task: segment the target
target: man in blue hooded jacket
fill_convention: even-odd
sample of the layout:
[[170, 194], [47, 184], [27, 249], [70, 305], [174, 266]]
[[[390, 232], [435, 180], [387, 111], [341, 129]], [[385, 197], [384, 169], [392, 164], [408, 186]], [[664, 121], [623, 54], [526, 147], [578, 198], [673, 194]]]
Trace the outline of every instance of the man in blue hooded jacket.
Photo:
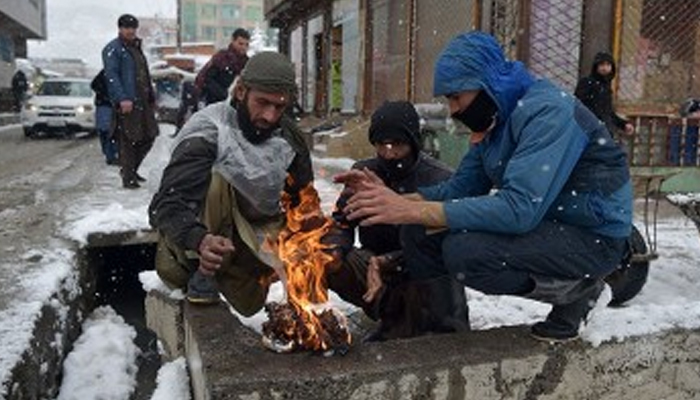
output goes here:
[[605, 286], [602, 279], [621, 262], [631, 228], [632, 190], [625, 155], [595, 116], [574, 97], [546, 80], [535, 80], [522, 63], [506, 60], [500, 46], [492, 36], [479, 32], [458, 35], [449, 43], [437, 59], [434, 76], [434, 96], [446, 96], [453, 117], [472, 130], [472, 146], [450, 179], [438, 185], [418, 189], [418, 194], [401, 196], [389, 190], [367, 172], [350, 171], [335, 178], [358, 188], [346, 207], [349, 219], [361, 219], [360, 225], [383, 224], [411, 224], [401, 233], [404, 256], [412, 279], [425, 279], [448, 274], [470, 287], [488, 294], [523, 296], [552, 304], [553, 308], [545, 320], [533, 325], [531, 332], [536, 338], [553, 341], [566, 341], [578, 337], [579, 328]]

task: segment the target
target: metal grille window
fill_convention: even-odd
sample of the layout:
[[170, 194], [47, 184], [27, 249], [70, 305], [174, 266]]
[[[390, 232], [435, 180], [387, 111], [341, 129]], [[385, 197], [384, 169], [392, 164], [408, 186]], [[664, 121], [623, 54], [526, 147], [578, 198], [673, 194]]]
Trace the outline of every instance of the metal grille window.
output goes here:
[[482, 29], [491, 33], [500, 42], [507, 57], [511, 59], [519, 59], [527, 64], [530, 70], [537, 75], [547, 78], [567, 89], [573, 91], [578, 80], [583, 7], [583, 2], [579, 0], [531, 0], [527, 1], [507, 0], [486, 0], [481, 2], [481, 19]]
[[520, 30], [519, 21], [520, 21], [519, 4], [518, 0], [488, 0], [482, 2], [482, 14], [485, 18], [481, 21], [485, 30], [490, 32], [502, 45], [506, 56], [511, 59], [516, 59], [517, 55], [518, 34]]
[[669, 112], [686, 98], [700, 95], [700, 83], [697, 76], [700, 71], [700, 6], [696, 0], [623, 0], [622, 5], [622, 18], [619, 65], [618, 103], [638, 109], [659, 111], [666, 107]]
[[698, 166], [698, 118], [680, 119], [678, 112], [679, 106], [685, 99], [700, 96], [700, 82], [697, 77], [700, 72], [700, 8], [697, 1], [687, 0], [664, 1], [660, 0], [621, 0], [619, 14], [621, 23], [618, 27], [619, 39], [618, 58], [617, 105], [636, 125], [636, 135], [625, 140], [629, 150], [631, 166]]
[[582, 20], [583, 14], [583, 2], [579, 0], [531, 0], [530, 12], [529, 63], [530, 69], [537, 75], [548, 78], [568, 90], [573, 91], [578, 80]]

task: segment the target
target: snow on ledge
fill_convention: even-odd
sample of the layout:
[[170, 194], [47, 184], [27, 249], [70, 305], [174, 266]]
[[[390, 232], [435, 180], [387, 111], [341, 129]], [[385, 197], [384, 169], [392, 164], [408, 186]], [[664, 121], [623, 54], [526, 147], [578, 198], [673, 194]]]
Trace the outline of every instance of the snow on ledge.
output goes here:
[[700, 203], [700, 193], [674, 193], [667, 195], [667, 199], [674, 205], [680, 205], [696, 203]]

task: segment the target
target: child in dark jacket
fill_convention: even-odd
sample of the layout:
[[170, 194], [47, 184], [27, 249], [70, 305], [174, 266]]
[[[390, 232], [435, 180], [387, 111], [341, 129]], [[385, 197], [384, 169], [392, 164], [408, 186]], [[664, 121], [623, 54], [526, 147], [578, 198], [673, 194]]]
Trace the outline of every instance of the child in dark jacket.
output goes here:
[[633, 125], [615, 113], [612, 98], [612, 88], [611, 84], [616, 72], [616, 66], [612, 55], [604, 52], [599, 52], [595, 57], [590, 75], [581, 79], [578, 83], [575, 92], [576, 97], [585, 105], [603, 122], [613, 135], [618, 129], [624, 131], [626, 135], [631, 135], [635, 132]]

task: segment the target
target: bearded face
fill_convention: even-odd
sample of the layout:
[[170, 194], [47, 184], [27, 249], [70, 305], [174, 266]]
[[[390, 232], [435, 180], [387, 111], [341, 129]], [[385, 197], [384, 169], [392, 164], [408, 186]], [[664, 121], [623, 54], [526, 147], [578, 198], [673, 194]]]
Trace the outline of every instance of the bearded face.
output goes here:
[[238, 116], [238, 121], [245, 137], [250, 141], [254, 143], [262, 142], [271, 136], [272, 132], [279, 127], [280, 120], [289, 103], [289, 96], [284, 93], [270, 93], [248, 88], [241, 87], [236, 90], [234, 100], [234, 106], [237, 110]]

